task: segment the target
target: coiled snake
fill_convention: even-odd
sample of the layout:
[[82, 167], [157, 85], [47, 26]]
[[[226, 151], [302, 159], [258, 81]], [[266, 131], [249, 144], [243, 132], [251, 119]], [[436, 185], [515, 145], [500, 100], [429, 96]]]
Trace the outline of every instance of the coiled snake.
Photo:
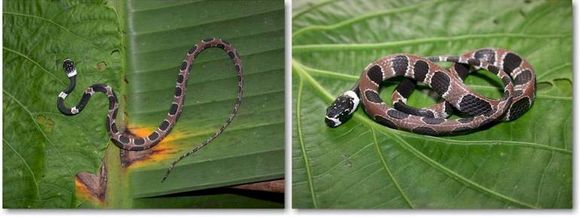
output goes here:
[[[373, 62], [364, 69], [357, 83], [353, 88], [338, 96], [332, 104], [328, 107], [325, 118], [326, 124], [330, 127], [336, 127], [347, 121], [356, 109], [361, 100], [365, 111], [374, 121], [391, 128], [400, 129], [420, 134], [435, 135], [447, 135], [463, 133], [485, 127], [502, 118], [507, 121], [513, 120], [519, 117], [532, 106], [535, 96], [535, 73], [528, 61], [511, 51], [503, 49], [486, 48], [468, 52], [460, 56], [439, 56], [425, 58], [413, 55], [399, 54], [387, 56]], [[484, 69], [496, 74], [502, 81], [504, 90], [502, 98], [498, 100], [490, 99], [472, 91], [462, 82], [472, 69]], [[422, 82], [439, 94], [444, 101], [427, 108], [416, 109], [405, 104], [407, 99], [415, 87], [415, 81]], [[401, 76], [405, 78], [396, 88], [393, 94], [394, 107], [387, 106], [379, 96], [379, 89], [382, 82], [388, 79]], [[454, 63], [448, 71], [433, 62], [445, 61]], [[447, 119], [453, 111], [452, 107], [465, 116], [457, 119]]]
[[120, 148], [129, 151], [140, 151], [152, 148], [167, 136], [176, 123], [183, 109], [187, 83], [190, 73], [192, 63], [201, 52], [208, 48], [216, 47], [225, 51], [232, 60], [237, 74], [237, 96], [232, 111], [221, 127], [212, 135], [192, 150], [180, 156], [177, 160], [173, 161], [162, 180], [163, 182], [177, 163], [184, 158], [197, 151], [218, 137], [232, 121], [237, 113], [242, 100], [243, 90], [243, 71], [240, 57], [235, 48], [225, 41], [217, 38], [209, 38], [196, 43], [187, 53], [180, 67], [180, 71], [178, 75], [173, 100], [168, 113], [165, 119], [161, 121], [159, 127], [146, 137], [141, 137], [134, 135], [126, 129], [122, 130], [118, 129], [116, 122], [117, 113], [119, 108], [117, 96], [111, 87], [105, 84], [94, 84], [87, 88], [79, 102], [76, 106], [68, 108], [64, 103], [67, 96], [75, 89], [77, 71], [73, 61], [69, 59], [64, 60], [63, 66], [64, 70], [70, 81], [68, 87], [57, 96], [57, 106], [60, 112], [66, 115], [75, 115], [80, 113], [85, 107], [93, 94], [100, 92], [105, 94], [108, 98], [109, 102], [108, 113], [106, 119], [106, 128], [110, 138], [113, 143]]

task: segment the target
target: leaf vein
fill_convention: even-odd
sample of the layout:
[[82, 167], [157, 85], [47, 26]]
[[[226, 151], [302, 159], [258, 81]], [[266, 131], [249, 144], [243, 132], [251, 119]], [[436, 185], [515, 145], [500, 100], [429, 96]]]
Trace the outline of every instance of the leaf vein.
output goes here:
[[368, 13], [360, 16], [349, 19], [330, 25], [311, 25], [307, 27], [298, 30], [293, 33], [292, 36], [293, 39], [298, 37], [306, 32], [313, 31], [319, 31], [336, 29], [347, 25], [378, 17], [388, 15], [392, 15], [412, 11], [417, 9], [421, 7], [421, 6], [433, 4], [443, 0], [434, 0], [432, 1], [424, 1], [424, 2], [409, 6], [400, 8], [385, 10], [372, 13]]
[[[31, 62], [37, 66], [48, 74], [55, 80], [61, 83], [61, 84], [65, 84], [65, 82], [60, 79], [55, 75], [42, 66], [36, 61], [24, 54], [12, 49], [5, 47], [2, 48], [7, 51], [15, 54], [22, 57]], [[4, 73], [6, 73], [5, 71]]]
[[316, 193], [315, 194], [313, 183], [311, 170], [308, 155], [307, 155], [301, 127], [301, 102], [303, 86], [303, 81], [301, 77], [300, 79], [298, 93], [296, 101], [296, 116], [297, 132], [303, 157], [307, 174], [308, 183], [314, 208], [318, 208]]
[[407, 204], [410, 208], [414, 208], [415, 206], [410, 200], [403, 190], [396, 178], [395, 178], [393, 173], [391, 171], [382, 153], [377, 140], [376, 135], [376, 134], [373, 127], [370, 127], [371, 132], [372, 132], [374, 144], [378, 155], [379, 159], [381, 162], [390, 179], [393, 183]]
[[39, 185], [35, 174], [28, 163], [19, 152], [14, 149], [13, 147], [6, 139], [2, 138], [2, 139], [7, 146], [8, 147], [10, 148], [24, 164], [26, 168], [27, 171], [31, 174], [34, 185], [35, 193], [35, 197], [38, 199], [40, 199]]
[[[35, 127], [45, 139], [51, 145], [50, 147], [56, 151], [60, 156], [64, 156], [58, 149], [56, 145], [50, 140], [47, 134], [43, 131], [41, 127], [35, 119], [32, 112], [10, 93], [3, 89], [3, 93], [10, 97], [13, 100], [28, 114]], [[64, 164], [68, 166], [67, 167], [69, 174], [72, 174], [72, 170], [69, 164]]]
[[[481, 192], [486, 193], [500, 200], [516, 204], [520, 206], [531, 208], [537, 208], [530, 204], [515, 199], [508, 196], [495, 191], [479, 184], [459, 174], [447, 167], [439, 163], [425, 155], [408, 143], [398, 135], [395, 133], [389, 132], [388, 134], [398, 140], [402, 147], [406, 149], [419, 159], [423, 161], [432, 167], [446, 174], [451, 178], [465, 185], [470, 186], [475, 189]], [[382, 132], [387, 136], [386, 132]]]
[[444, 36], [423, 38], [379, 43], [367, 43], [345, 44], [320, 44], [298, 45], [292, 47], [293, 53], [297, 53], [319, 51], [346, 51], [367, 50], [371, 49], [378, 50], [391, 47], [399, 47], [403, 46], [423, 44], [427, 43], [459, 41], [463, 40], [476, 39], [503, 38], [537, 39], [543, 39], [562, 38], [571, 37], [572, 33], [554, 34], [543, 34], [531, 35], [520, 33], [489, 33], [485, 34], [472, 34], [453, 36]]

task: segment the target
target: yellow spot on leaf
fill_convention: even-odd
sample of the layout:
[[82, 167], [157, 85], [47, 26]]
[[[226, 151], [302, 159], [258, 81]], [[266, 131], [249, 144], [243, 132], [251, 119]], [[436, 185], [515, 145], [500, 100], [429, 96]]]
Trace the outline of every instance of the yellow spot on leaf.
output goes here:
[[96, 206], [101, 206], [101, 208], [104, 204], [104, 201], [101, 200], [95, 195], [93, 193], [89, 188], [89, 187], [84, 184], [77, 176], [75, 179], [75, 193], [77, 198], [95, 205]]
[[[158, 162], [173, 158], [177, 150], [174, 142], [184, 135], [174, 129], [162, 140], [162, 141], [151, 149], [142, 151], [144, 154], [137, 159], [132, 162], [129, 167], [133, 168], [137, 168], [158, 163]], [[151, 134], [153, 128], [148, 127], [144, 127], [130, 126], [129, 128], [132, 133], [137, 136], [141, 137], [145, 137]]]

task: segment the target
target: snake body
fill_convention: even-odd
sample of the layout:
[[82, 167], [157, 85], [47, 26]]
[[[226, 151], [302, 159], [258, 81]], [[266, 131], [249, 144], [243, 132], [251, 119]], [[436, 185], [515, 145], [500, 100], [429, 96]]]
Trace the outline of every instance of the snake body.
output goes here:
[[187, 84], [190, 74], [192, 63], [200, 53], [209, 48], [216, 47], [222, 49], [232, 59], [237, 75], [237, 96], [231, 112], [229, 116], [218, 130], [201, 144], [172, 163], [170, 170], [174, 167], [177, 162], [206, 145], [219, 136], [232, 121], [237, 113], [242, 100], [243, 90], [243, 72], [241, 59], [235, 48], [225, 41], [217, 38], [211, 38], [202, 40], [189, 49], [179, 69], [172, 103], [166, 117], [161, 122], [159, 126], [152, 132], [148, 136], [140, 137], [133, 134], [127, 129], [123, 130], [119, 129], [116, 122], [119, 106], [117, 97], [111, 86], [104, 84], [94, 84], [87, 88], [79, 102], [75, 107], [67, 107], [64, 102], [68, 95], [75, 89], [77, 72], [73, 61], [69, 59], [64, 60], [63, 68], [70, 81], [68, 87], [59, 94], [57, 98], [57, 107], [60, 112], [66, 115], [77, 115], [83, 110], [92, 96], [98, 92], [105, 94], [109, 101], [108, 112], [106, 118], [106, 128], [111, 141], [120, 148], [129, 151], [140, 151], [152, 148], [167, 136], [175, 125], [181, 114], [183, 109]]
[[[325, 121], [329, 127], [336, 127], [348, 120], [357, 107], [359, 102], [363, 103], [365, 112], [376, 122], [389, 127], [429, 135], [447, 135], [468, 132], [488, 125], [502, 118], [507, 121], [513, 120], [519, 117], [530, 108], [535, 97], [535, 74], [531, 64], [510, 50], [487, 48], [472, 51], [459, 56], [441, 56], [425, 58], [406, 54], [397, 54], [384, 57], [368, 65], [363, 71], [356, 85], [338, 97], [327, 110]], [[484, 69], [496, 74], [502, 81], [504, 90], [502, 98], [497, 100], [485, 97], [472, 91], [462, 82], [472, 69]], [[415, 81], [425, 83], [445, 100], [428, 108], [414, 108], [405, 104], [408, 97], [415, 87]], [[403, 77], [407, 78], [399, 84], [393, 94], [394, 107], [387, 106], [378, 95], [381, 82], [394, 77]], [[452, 112], [454, 108], [466, 117], [451, 120], [447, 118]], [[454, 62], [449, 71], [434, 63], [441, 61]]]

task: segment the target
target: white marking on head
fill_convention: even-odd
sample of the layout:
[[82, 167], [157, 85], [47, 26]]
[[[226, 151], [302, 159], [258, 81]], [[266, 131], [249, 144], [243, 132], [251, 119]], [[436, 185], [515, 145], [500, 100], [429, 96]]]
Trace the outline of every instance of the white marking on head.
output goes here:
[[334, 124], [334, 126], [338, 126], [343, 123], [337, 118], [331, 118], [327, 116], [324, 117], [328, 120], [331, 120]]
[[351, 114], [355, 111], [358, 106], [360, 102], [360, 100], [356, 93], [354, 91], [350, 90], [344, 93], [344, 95], [346, 95], [352, 98], [353, 100], [353, 108], [350, 110], [349, 114]]
[[68, 94], [64, 93], [65, 92], [60, 92], [58, 96], [59, 97], [63, 99], [65, 99], [66, 98]]
[[75, 68], [73, 71], [67, 74], [67, 75], [69, 78], [77, 75], [77, 72]]

